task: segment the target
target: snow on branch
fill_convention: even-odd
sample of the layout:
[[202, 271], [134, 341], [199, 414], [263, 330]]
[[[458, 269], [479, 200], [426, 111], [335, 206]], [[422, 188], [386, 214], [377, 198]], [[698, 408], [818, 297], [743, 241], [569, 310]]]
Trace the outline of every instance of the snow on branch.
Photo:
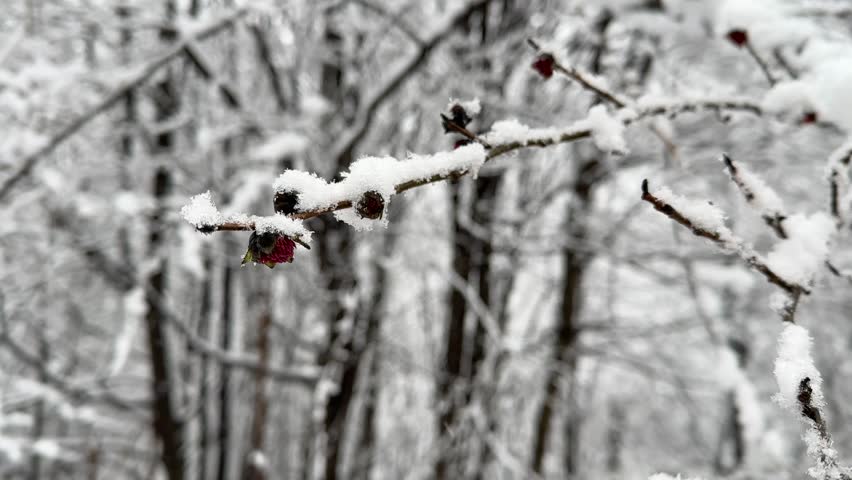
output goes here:
[[774, 398], [785, 409], [800, 416], [809, 428], [804, 436], [808, 453], [816, 462], [816, 466], [810, 468], [808, 472], [813, 479], [847, 479], [851, 478], [849, 469], [841, 466], [837, 462], [837, 452], [832, 445], [832, 440], [822, 411], [825, 405], [822, 389], [822, 378], [814, 363], [811, 353], [812, 340], [807, 329], [799, 325], [786, 322], [778, 340], [778, 355], [776, 359], [774, 371], [779, 392]]
[[[852, 281], [852, 274], [839, 270], [828, 258], [828, 246], [835, 229], [843, 224], [839, 223], [832, 228], [827, 216], [818, 213], [810, 216], [794, 215], [789, 217], [784, 211], [783, 203], [777, 193], [758, 176], [739, 163], [734, 161], [724, 153], [722, 158], [730, 178], [735, 183], [748, 203], [761, 213], [763, 219], [781, 241], [773, 249], [768, 258], [769, 263], [773, 265], [773, 269], [787, 278], [798, 278], [800, 284], [810, 284], [820, 264], [824, 264], [833, 275]], [[839, 148], [829, 161], [829, 177], [830, 183], [834, 173], [843, 169], [833, 169], [831, 165], [841, 165], [843, 156], [836, 152], [852, 155], [852, 145]], [[838, 176], [840, 182], [847, 178]], [[839, 188], [832, 185], [832, 192]]]
[[252, 229], [262, 234], [267, 233], [286, 236], [306, 247], [310, 248], [307, 243], [311, 237], [311, 232], [305, 228], [301, 221], [279, 214], [264, 217], [241, 214], [226, 216], [220, 212], [212, 200], [211, 193], [208, 191], [190, 198], [190, 203], [181, 208], [181, 214], [184, 219], [202, 233], [209, 233], [219, 230], [238, 229], [229, 227], [229, 225], [251, 225]]
[[648, 181], [644, 180], [642, 184], [642, 200], [648, 202], [658, 211], [690, 230], [697, 236], [711, 240], [727, 252], [735, 253], [748, 265], [763, 275], [769, 282], [778, 286], [793, 296], [799, 292], [810, 293], [805, 287], [785, 278], [773, 270], [765, 259], [763, 258], [741, 239], [733, 234], [727, 227], [724, 222], [725, 215], [721, 210], [708, 202], [703, 202], [691, 200], [672, 193], [670, 189], [664, 187], [653, 193], [649, 192]]
[[835, 219], [838, 229], [845, 225], [848, 214], [848, 206], [852, 199], [849, 192], [849, 167], [852, 160], [852, 139], [849, 139], [829, 156], [827, 170], [830, 192], [830, 210], [832, 215]]
[[736, 164], [727, 154], [723, 154], [722, 159], [730, 178], [739, 189], [748, 204], [757, 210], [765, 221], [776, 233], [781, 238], [788, 238], [783, 226], [783, 221], [786, 217], [783, 202], [774, 190], [767, 185], [762, 179], [743, 166]]
[[[292, 219], [303, 220], [353, 207], [357, 210], [364, 205], [368, 195], [379, 194], [383, 206], [375, 217], [366, 209], [357, 218], [379, 219], [391, 196], [424, 185], [460, 178], [469, 174], [475, 176], [482, 164], [507, 153], [527, 147], [547, 147], [590, 137], [601, 150], [619, 153], [626, 151], [626, 142], [623, 137], [625, 127], [643, 118], [661, 115], [673, 116], [683, 112], [734, 110], [755, 111], [755, 105], [730, 99], [713, 99], [705, 98], [692, 105], [686, 101], [661, 104], [646, 103], [640, 112], [627, 108], [609, 114], [603, 106], [592, 107], [588, 117], [564, 127], [531, 128], [513, 120], [497, 121], [489, 132], [479, 137], [480, 142], [461, 146], [455, 150], [426, 155], [411, 154], [403, 161], [392, 157], [365, 157], [353, 163], [348, 172], [343, 172], [343, 181], [330, 183], [309, 172], [290, 170], [283, 173], [275, 182], [276, 200], [276, 212]], [[195, 197], [182, 211], [184, 218], [201, 232], [255, 230], [259, 216], [239, 215], [223, 216], [213, 204], [208, 192]], [[277, 232], [295, 239], [309, 236], [300, 224], [286, 225], [279, 219]], [[361, 222], [351, 213], [337, 215], [339, 219], [362, 229], [369, 229], [373, 224]]]

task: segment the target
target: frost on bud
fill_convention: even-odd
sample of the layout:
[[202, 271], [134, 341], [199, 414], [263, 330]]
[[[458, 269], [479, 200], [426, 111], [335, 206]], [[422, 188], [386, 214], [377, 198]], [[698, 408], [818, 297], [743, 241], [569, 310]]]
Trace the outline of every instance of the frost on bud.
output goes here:
[[243, 265], [250, 262], [263, 264], [271, 268], [280, 263], [291, 263], [293, 260], [296, 242], [285, 236], [272, 233], [262, 233], [252, 232], [250, 237], [247, 251], [242, 261]]
[[539, 55], [533, 63], [532, 66], [544, 79], [549, 79], [553, 75], [555, 59], [550, 53], [544, 53]]
[[382, 218], [384, 212], [385, 204], [384, 199], [380, 193], [371, 190], [364, 193], [355, 206], [356, 213], [362, 218], [374, 220]]
[[295, 213], [297, 211], [296, 207], [299, 201], [297, 192], [290, 190], [280, 191], [275, 193], [273, 202], [275, 212], [287, 215]]
[[730, 30], [726, 35], [726, 38], [731, 42], [738, 47], [742, 47], [744, 45], [749, 42], [747, 31], [740, 29]]

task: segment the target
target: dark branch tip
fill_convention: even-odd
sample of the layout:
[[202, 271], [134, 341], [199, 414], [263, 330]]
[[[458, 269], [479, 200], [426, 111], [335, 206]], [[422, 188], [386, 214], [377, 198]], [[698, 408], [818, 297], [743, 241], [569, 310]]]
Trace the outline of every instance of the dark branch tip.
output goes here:
[[649, 190], [648, 181], [647, 179], [643, 179], [641, 187], [642, 188], [643, 198], [645, 195], [649, 195]]

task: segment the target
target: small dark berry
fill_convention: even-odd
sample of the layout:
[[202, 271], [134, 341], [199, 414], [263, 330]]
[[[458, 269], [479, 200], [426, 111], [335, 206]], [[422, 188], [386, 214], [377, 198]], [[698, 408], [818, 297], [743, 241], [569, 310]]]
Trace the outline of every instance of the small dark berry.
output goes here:
[[455, 104], [452, 108], [450, 113], [452, 114], [452, 121], [458, 125], [465, 127], [469, 124], [472, 120], [464, 108], [460, 104]]
[[549, 79], [553, 75], [555, 59], [551, 54], [545, 53], [540, 55], [539, 55], [533, 63], [532, 66], [544, 79]]
[[296, 207], [299, 201], [297, 192], [290, 190], [280, 192], [276, 192], [274, 196], [274, 209], [276, 213], [280, 213], [286, 215], [296, 213]]
[[356, 213], [362, 218], [372, 219], [373, 220], [382, 218], [385, 206], [385, 202], [381, 194], [375, 191], [366, 191], [358, 201], [355, 207]]
[[747, 31], [739, 29], [735, 29], [728, 32], [726, 36], [732, 43], [738, 47], [742, 47], [744, 45], [749, 42]]
[[818, 118], [817, 113], [815, 112], [807, 112], [801, 117], [800, 122], [802, 124], [813, 124], [817, 122]]

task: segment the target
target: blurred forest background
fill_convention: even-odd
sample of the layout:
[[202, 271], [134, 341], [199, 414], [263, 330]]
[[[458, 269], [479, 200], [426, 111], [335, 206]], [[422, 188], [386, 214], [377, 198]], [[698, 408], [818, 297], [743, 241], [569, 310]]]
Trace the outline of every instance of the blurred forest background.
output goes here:
[[[559, 51], [573, 66], [601, 77], [622, 97], [684, 98], [703, 94], [760, 101], [771, 87], [755, 58], [726, 37], [715, 0], [399, 0], [5, 0], [0, 8], [0, 456], [0, 477], [7, 479], [311, 479], [496, 478], [639, 479], [661, 471], [708, 477], [802, 479], [809, 464], [798, 418], [774, 404], [773, 361], [781, 322], [768, 301], [775, 288], [732, 255], [725, 255], [640, 201], [642, 178], [712, 201], [730, 214], [729, 225], [760, 249], [771, 247], [772, 233], [723, 172], [722, 151], [760, 173], [793, 211], [827, 210], [826, 159], [845, 140], [844, 126], [825, 118], [776, 116], [721, 108], [645, 119], [627, 127], [627, 154], [602, 153], [590, 140], [510, 153], [486, 165], [477, 176], [411, 190], [389, 206], [387, 228], [358, 232], [327, 214], [306, 222], [314, 232], [311, 251], [299, 248], [292, 265], [240, 267], [249, 233], [199, 234], [178, 215], [191, 196], [210, 189], [222, 211], [273, 214], [273, 181], [285, 168], [308, 170], [330, 180], [360, 156], [450, 151], [457, 137], [443, 133], [440, 116], [452, 99], [479, 99], [483, 110], [467, 128], [484, 133], [497, 120], [512, 118], [537, 127], [570, 125], [602, 100], [562, 74], [545, 81], [531, 66], [537, 54], [528, 37]], [[811, 328], [826, 401], [824, 413], [841, 459], [852, 458], [852, 382], [849, 281], [825, 270], [800, 306], [797, 321]], [[749, 29], [753, 45], [777, 80], [804, 70], [796, 61], [807, 41], [825, 40], [851, 51], [848, 3], [792, 1], [798, 28]], [[832, 264], [852, 267], [852, 253], [843, 237], [835, 242]]]

